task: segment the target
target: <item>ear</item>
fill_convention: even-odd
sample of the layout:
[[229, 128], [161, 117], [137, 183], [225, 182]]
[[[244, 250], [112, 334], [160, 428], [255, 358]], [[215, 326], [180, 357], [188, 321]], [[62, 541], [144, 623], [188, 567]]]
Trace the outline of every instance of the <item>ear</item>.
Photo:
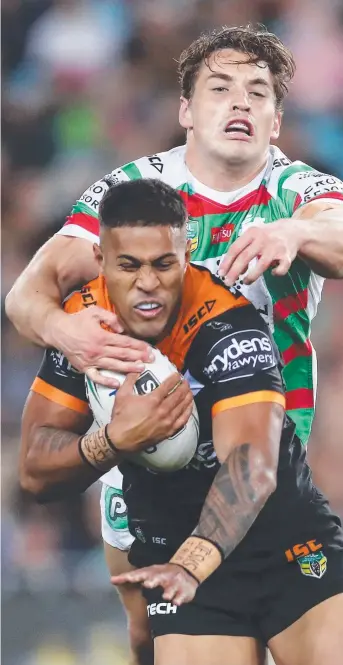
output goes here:
[[183, 97], [180, 97], [179, 121], [181, 127], [188, 130], [193, 128], [193, 123], [191, 107], [191, 101]]
[[271, 133], [271, 137], [270, 135], [271, 140], [275, 140], [279, 137], [281, 125], [282, 117], [282, 113], [283, 112], [279, 111], [275, 113], [275, 114], [273, 126]]
[[104, 259], [103, 254], [101, 248], [98, 244], [94, 243], [93, 246], [93, 251], [95, 259], [99, 267], [99, 272], [103, 274], [103, 265]]

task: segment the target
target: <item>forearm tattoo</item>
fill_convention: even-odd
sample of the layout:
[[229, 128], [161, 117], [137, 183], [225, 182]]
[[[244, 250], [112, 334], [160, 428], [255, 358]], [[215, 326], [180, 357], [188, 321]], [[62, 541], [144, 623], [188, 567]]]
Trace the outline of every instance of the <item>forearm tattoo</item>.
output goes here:
[[200, 537], [207, 538], [219, 547], [225, 558], [229, 555], [243, 538], [261, 510], [267, 498], [268, 494], [263, 487], [253, 483], [250, 459], [252, 446], [247, 443], [234, 449], [220, 468], [215, 478], [207, 496], [200, 516], [199, 523], [193, 534]]

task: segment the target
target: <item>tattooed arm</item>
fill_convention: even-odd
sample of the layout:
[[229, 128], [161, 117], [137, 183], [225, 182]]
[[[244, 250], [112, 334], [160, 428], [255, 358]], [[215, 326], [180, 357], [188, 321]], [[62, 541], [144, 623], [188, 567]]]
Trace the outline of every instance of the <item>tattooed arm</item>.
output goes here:
[[[111, 421], [106, 427], [80, 437], [90, 426], [93, 419], [83, 413], [65, 406], [33, 391], [29, 396], [23, 413], [20, 468], [20, 479], [22, 487], [32, 493], [43, 502], [63, 497], [69, 492], [76, 493], [84, 490], [107, 471], [118, 464], [123, 453], [131, 453], [156, 444], [168, 437], [174, 435], [188, 420], [192, 411], [193, 401], [192, 394], [187, 383], [180, 380], [179, 373], [171, 374], [153, 393], [142, 396], [133, 393], [134, 384], [139, 375], [131, 373], [117, 392]], [[56, 399], [67, 402], [67, 394], [58, 389]], [[80, 400], [74, 399], [73, 403], [79, 406]]]
[[[246, 405], [218, 413], [213, 419], [213, 439], [218, 458], [222, 463], [206, 498], [200, 517], [198, 525], [188, 543], [187, 551], [182, 545], [171, 561], [182, 565], [200, 581], [206, 579], [222, 560], [231, 553], [246, 534], [276, 486], [278, 456], [284, 412], [280, 404], [264, 402]], [[199, 545], [204, 551], [199, 556]]]
[[[84, 490], [91, 484], [96, 481], [105, 470], [96, 470], [96, 455], [93, 466], [85, 461], [79, 451], [79, 444], [80, 436], [86, 432], [92, 423], [92, 419], [89, 414], [84, 414], [69, 408], [60, 405], [34, 392], [30, 392], [23, 412], [20, 457], [20, 481], [22, 488], [35, 495], [38, 500], [45, 501], [52, 500], [63, 497], [70, 492], [79, 492]], [[101, 450], [104, 446], [100, 435], [98, 443], [97, 456], [101, 458]], [[96, 432], [87, 435], [86, 441], [93, 442]]]

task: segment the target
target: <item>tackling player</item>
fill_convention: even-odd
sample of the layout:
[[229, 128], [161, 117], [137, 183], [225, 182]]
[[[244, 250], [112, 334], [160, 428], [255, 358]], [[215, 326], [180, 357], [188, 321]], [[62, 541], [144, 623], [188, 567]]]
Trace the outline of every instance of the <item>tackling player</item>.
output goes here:
[[220, 272], [231, 285], [245, 272], [251, 260], [258, 258], [245, 280], [237, 285], [262, 313], [270, 325], [284, 362], [283, 376], [286, 386], [287, 411], [297, 425], [297, 433], [305, 444], [308, 438], [313, 418], [316, 384], [315, 354], [309, 338], [311, 321], [316, 312], [324, 277], [338, 278], [343, 276], [343, 184], [336, 178], [316, 171], [301, 162], [292, 162], [269, 142], [278, 138], [281, 124], [283, 101], [295, 68], [292, 55], [275, 35], [249, 26], [241, 28], [223, 28], [199, 37], [180, 55], [179, 68], [181, 89], [180, 124], [187, 132], [186, 145], [161, 154], [144, 157], [113, 171], [93, 185], [82, 195], [63, 229], [40, 250], [15, 284], [6, 301], [8, 315], [22, 334], [39, 344], [59, 348], [75, 367], [101, 383], [106, 380], [95, 370], [99, 367], [123, 371], [140, 371], [150, 351], [144, 343], [102, 330], [99, 323], [102, 319], [117, 332], [122, 332], [115, 315], [93, 308], [68, 318], [61, 308], [61, 301], [76, 286], [94, 277], [98, 272], [92, 251], [92, 243], [98, 239], [98, 210], [101, 199], [111, 183], [136, 178], [158, 178], [181, 191], [189, 213], [188, 233], [191, 240], [192, 262], [204, 265], [216, 274], [221, 261]]
[[[177, 192], [160, 182], [142, 181], [118, 184], [107, 193], [101, 205], [101, 247], [94, 250], [103, 275], [70, 298], [66, 305], [67, 312], [80, 311], [91, 301], [116, 312], [125, 332], [156, 344], [189, 377], [200, 417], [200, 440], [195, 458], [182, 472], [155, 475], [133, 463], [122, 452], [160, 441], [174, 424], [179, 426], [184, 415], [179, 403], [175, 415], [163, 408], [166, 384], [155, 399], [158, 419], [153, 414], [154, 393], [142, 397], [131, 394], [136, 376], [131, 376], [117, 392], [112, 421], [107, 427], [83, 436], [90, 423], [83, 375], [77, 375], [63, 358], [56, 364], [55, 350], [48, 350], [26, 406], [23, 422], [22, 482], [44, 496], [62, 496], [87, 486], [116, 463], [124, 473], [124, 491], [132, 536], [136, 537], [129, 554], [133, 566], [163, 564], [117, 577], [115, 583], [145, 582], [150, 624], [155, 638], [155, 665], [261, 665], [264, 646], [268, 644], [277, 663], [295, 665], [339, 662], [342, 645], [340, 618], [343, 608], [343, 536], [338, 519], [332, 514], [325, 499], [313, 486], [304, 451], [291, 420], [284, 416], [284, 396], [276, 351], [268, 327], [250, 303], [202, 268], [187, 265], [186, 214]], [[190, 414], [191, 402], [186, 392], [184, 409]], [[203, 454], [204, 444], [210, 447], [210, 459]]]

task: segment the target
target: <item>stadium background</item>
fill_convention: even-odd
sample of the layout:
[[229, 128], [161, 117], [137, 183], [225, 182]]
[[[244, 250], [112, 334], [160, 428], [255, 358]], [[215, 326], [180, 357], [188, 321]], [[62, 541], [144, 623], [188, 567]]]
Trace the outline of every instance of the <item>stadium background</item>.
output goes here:
[[[135, 157], [166, 150], [184, 141], [177, 122], [178, 94], [175, 60], [183, 47], [203, 29], [226, 23], [262, 22], [284, 39], [294, 52], [298, 68], [287, 103], [280, 145], [289, 157], [301, 160], [343, 178], [343, 3], [339, 0], [108, 0], [2, 0], [3, 85], [3, 142], [2, 209], [3, 213], [2, 302], [11, 285], [38, 247], [61, 226], [75, 198], [92, 182], [115, 167]], [[101, 550], [97, 486], [69, 505], [38, 506], [19, 490], [17, 478], [17, 452], [21, 410], [31, 381], [40, 362], [41, 351], [20, 339], [4, 316], [2, 331], [3, 354], [2, 413], [3, 428], [2, 537], [3, 665], [123, 665], [127, 662], [125, 621], [114, 590], [110, 589]], [[343, 283], [331, 282], [325, 285], [324, 299], [312, 333], [319, 357], [319, 394], [317, 416], [309, 450], [317, 481], [331, 498], [337, 510], [343, 515], [343, 489], [341, 481], [343, 464]]]

